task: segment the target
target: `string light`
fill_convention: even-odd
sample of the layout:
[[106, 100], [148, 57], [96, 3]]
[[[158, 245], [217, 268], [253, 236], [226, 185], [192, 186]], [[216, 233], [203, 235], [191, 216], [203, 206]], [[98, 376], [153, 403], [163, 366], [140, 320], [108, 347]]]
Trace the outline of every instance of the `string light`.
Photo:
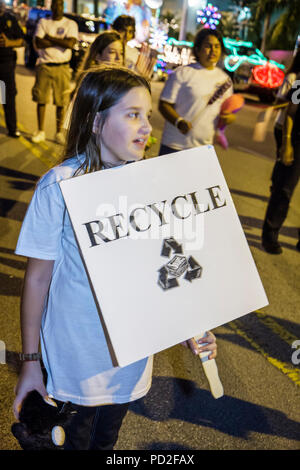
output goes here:
[[158, 59], [161, 60], [166, 63], [170, 63], [178, 65], [186, 65], [190, 63], [191, 62], [192, 54], [191, 49], [187, 47], [179, 48], [176, 46], [170, 44], [166, 44], [163, 49], [163, 53], [158, 55]]
[[151, 23], [150, 32], [149, 43], [151, 44], [152, 48], [157, 50], [160, 52], [162, 52], [165, 44], [167, 43], [168, 37], [169, 24], [165, 23], [159, 22], [158, 16], [151, 18]]
[[168, 39], [167, 44], [171, 45], [180, 46], [193, 47], [193, 42], [185, 41], [181, 41], [174, 39], [176, 38], [171, 37], [169, 38]]
[[[247, 62], [253, 65], [259, 65], [263, 66], [268, 63], [278, 69], [284, 70], [285, 66], [276, 62], [277, 61], [269, 60], [265, 57], [260, 50], [254, 47], [252, 42], [232, 39], [228, 38], [224, 38], [224, 45], [231, 53], [225, 58], [224, 63], [225, 66], [228, 71], [233, 72], [237, 70], [243, 62]], [[241, 47], [251, 49], [254, 51], [252, 54], [239, 54], [239, 48]]]
[[158, 28], [151, 30], [149, 41], [152, 47], [157, 50], [162, 50], [164, 46], [167, 42], [168, 38], [167, 34], [162, 30]]

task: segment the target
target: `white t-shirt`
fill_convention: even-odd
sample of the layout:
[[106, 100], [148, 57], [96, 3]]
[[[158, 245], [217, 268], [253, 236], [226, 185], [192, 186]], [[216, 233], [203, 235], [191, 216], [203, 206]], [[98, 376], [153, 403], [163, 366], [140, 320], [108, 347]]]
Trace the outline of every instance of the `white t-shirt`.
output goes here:
[[125, 51], [125, 66], [130, 69], [134, 69], [136, 65], [139, 55], [139, 51], [134, 47], [128, 46], [128, 44], [126, 44]]
[[104, 333], [86, 273], [58, 182], [73, 176], [74, 172], [83, 161], [83, 157], [74, 157], [57, 166], [44, 175], [39, 181], [23, 222], [15, 253], [23, 256], [47, 260], [55, 260], [49, 293], [43, 312], [41, 331], [41, 345], [43, 361], [48, 374], [47, 389], [50, 396], [62, 401], [69, 401], [76, 404], [90, 406], [113, 403], [123, 403], [135, 400], [145, 395], [151, 386], [153, 357], [149, 357], [124, 367], [113, 367]]
[[[276, 98], [280, 98], [285, 99], [293, 84], [296, 79], [296, 75], [295, 73], [291, 73], [287, 75], [286, 75], [283, 82], [276, 95]], [[278, 111], [275, 122], [275, 126], [281, 128], [282, 128], [284, 122], [287, 109], [287, 107]]]
[[170, 75], [161, 94], [160, 99], [174, 105], [178, 115], [191, 122], [193, 127], [185, 136], [173, 125], [166, 120], [161, 143], [167, 146], [179, 150], [191, 148], [203, 145], [212, 144], [218, 115], [219, 117], [221, 104], [233, 93], [232, 83], [223, 95], [212, 104], [208, 105], [208, 102], [217, 89], [226, 82], [230, 83], [230, 79], [226, 73], [217, 67], [211, 70], [206, 69], [198, 63], [193, 63], [186, 66], [180, 66]]
[[[55, 37], [62, 39], [67, 38], [73, 38], [78, 39], [78, 27], [76, 22], [65, 17], [61, 18], [63, 19], [57, 20], [53, 20], [50, 18], [42, 18], [38, 23], [37, 28], [35, 33], [35, 37], [44, 38], [46, 34]], [[39, 56], [37, 64], [48, 63], [60, 63], [69, 62], [71, 58], [72, 54], [72, 50], [68, 48], [62, 48], [58, 46], [51, 47], [37, 50]]]

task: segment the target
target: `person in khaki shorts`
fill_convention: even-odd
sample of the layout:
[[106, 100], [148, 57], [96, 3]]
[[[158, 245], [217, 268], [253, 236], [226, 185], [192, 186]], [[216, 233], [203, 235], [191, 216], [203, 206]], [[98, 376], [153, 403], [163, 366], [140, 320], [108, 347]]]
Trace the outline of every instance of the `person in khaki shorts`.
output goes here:
[[44, 18], [39, 21], [34, 39], [34, 43], [38, 52], [39, 58], [37, 63], [36, 80], [32, 92], [33, 101], [37, 102], [37, 108], [38, 130], [32, 137], [32, 142], [37, 143], [45, 140], [45, 133], [44, 128], [46, 104], [49, 103], [51, 91], [53, 89], [53, 97], [56, 108], [56, 134], [55, 139], [59, 144], [64, 144], [64, 136], [62, 132], [62, 126], [64, 118], [64, 111], [69, 99], [71, 75], [69, 64], [72, 53], [72, 49], [76, 42], [78, 37], [78, 28], [76, 23], [63, 16], [63, 12], [64, 4], [63, 0], [53, 0], [51, 6], [52, 14], [52, 18]]

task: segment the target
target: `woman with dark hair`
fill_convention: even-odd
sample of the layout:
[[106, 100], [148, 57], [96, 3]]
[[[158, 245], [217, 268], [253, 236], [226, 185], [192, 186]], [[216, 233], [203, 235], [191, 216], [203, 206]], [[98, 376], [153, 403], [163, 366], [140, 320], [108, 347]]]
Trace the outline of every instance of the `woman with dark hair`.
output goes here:
[[[23, 363], [16, 390], [14, 413], [18, 417], [23, 400], [30, 391], [36, 390], [44, 397], [49, 396], [61, 402], [69, 402], [73, 413], [65, 429], [65, 450], [111, 450], [118, 439], [118, 433], [130, 402], [146, 395], [151, 385], [153, 357], [149, 357], [124, 367], [114, 367], [88, 279], [75, 238], [70, 219], [59, 186], [60, 181], [87, 173], [117, 167], [142, 159], [151, 128], [149, 120], [152, 108], [150, 86], [146, 79], [123, 67], [101, 66], [84, 76], [77, 91], [72, 113], [64, 158], [62, 163], [45, 174], [38, 183], [24, 220], [15, 253], [28, 257], [21, 306], [21, 324], [23, 351], [21, 355]], [[194, 354], [209, 350], [211, 359], [216, 357], [215, 336], [210, 332], [203, 340], [208, 345], [194, 344]], [[48, 377], [46, 386], [44, 385], [39, 353], [39, 337], [41, 338], [42, 356]], [[124, 309], [133, 307], [124, 305]]]
[[94, 67], [96, 67], [102, 64], [107, 64], [124, 65], [124, 50], [122, 40], [118, 32], [114, 31], [105, 31], [97, 36], [93, 42], [89, 47], [82, 60], [75, 77], [75, 86], [70, 95], [71, 101], [66, 112], [63, 127], [65, 133], [68, 128], [74, 100], [74, 96], [81, 79], [88, 70]]
[[[179, 67], [170, 75], [160, 96], [159, 109], [161, 113], [166, 120], [161, 143], [160, 155], [207, 144], [212, 144], [217, 122], [222, 104], [233, 92], [231, 80], [226, 73], [216, 66], [224, 51], [223, 38], [217, 30], [203, 29], [196, 34], [193, 50], [196, 62], [188, 65]], [[226, 125], [235, 120], [235, 115], [229, 114], [221, 116]]]

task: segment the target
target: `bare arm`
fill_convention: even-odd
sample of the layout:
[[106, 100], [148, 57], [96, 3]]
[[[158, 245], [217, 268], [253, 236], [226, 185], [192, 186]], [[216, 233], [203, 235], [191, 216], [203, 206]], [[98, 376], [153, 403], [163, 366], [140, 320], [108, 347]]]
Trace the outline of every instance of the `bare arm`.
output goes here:
[[35, 37], [34, 40], [34, 44], [37, 49], [44, 49], [49, 47], [53, 47], [52, 43], [48, 40], [44, 38]]
[[178, 113], [176, 112], [175, 108], [175, 104], [171, 104], [165, 101], [161, 100], [159, 102], [159, 110], [160, 112], [167, 121], [174, 125], [175, 125], [175, 123], [176, 119], [180, 117]]
[[63, 39], [54, 37], [46, 34], [44, 38], [35, 37], [35, 44], [38, 49], [44, 49], [42, 48], [53, 47], [58, 46], [65, 49], [72, 49], [76, 43], [76, 39], [74, 38], [65, 38]]
[[1, 34], [0, 35], [0, 47], [13, 47], [11, 48], [17, 47], [21, 47], [23, 44], [23, 40], [22, 38], [18, 39], [8, 39], [4, 33], [3, 33]]
[[[23, 353], [29, 354], [38, 352], [41, 323], [44, 303], [49, 287], [51, 279], [54, 261], [42, 260], [29, 258], [25, 275], [21, 304], [21, 326], [22, 348]], [[41, 368], [39, 361], [32, 361], [23, 363], [18, 383], [16, 387], [16, 398], [14, 404], [14, 411], [17, 418], [23, 400], [30, 391], [36, 389], [43, 396], [47, 395], [43, 380]]]
[[[176, 121], [178, 118], [182, 118], [183, 117], [179, 115], [175, 109], [175, 104], [172, 104], [162, 100], [160, 100], [159, 103], [159, 110], [160, 112], [167, 121], [174, 125], [175, 125]], [[187, 134], [190, 129], [192, 128], [192, 124], [184, 119], [178, 123], [177, 127], [182, 134]]]
[[297, 105], [290, 103], [288, 107], [285, 119], [283, 126], [283, 141], [281, 151], [281, 160], [284, 165], [289, 166], [293, 163], [294, 159], [292, 142], [291, 141], [291, 137], [293, 126], [293, 120], [297, 107]]

